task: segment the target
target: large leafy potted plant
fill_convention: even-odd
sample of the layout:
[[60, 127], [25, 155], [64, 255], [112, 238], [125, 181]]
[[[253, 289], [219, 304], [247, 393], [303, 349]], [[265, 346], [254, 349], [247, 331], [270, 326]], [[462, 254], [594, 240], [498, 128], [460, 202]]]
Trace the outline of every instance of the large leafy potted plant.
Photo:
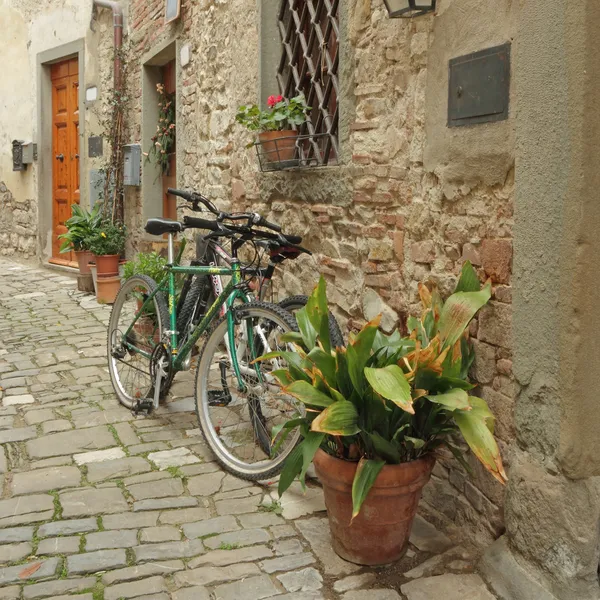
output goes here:
[[296, 151], [296, 142], [298, 134], [297, 128], [306, 121], [306, 112], [311, 109], [306, 103], [304, 95], [302, 94], [288, 100], [282, 96], [270, 96], [267, 102], [268, 110], [261, 110], [257, 104], [240, 106], [235, 120], [253, 132], [258, 132], [260, 150], [258, 155], [268, 163], [293, 161]]
[[89, 262], [92, 258], [93, 254], [88, 247], [88, 240], [93, 236], [101, 221], [100, 204], [96, 204], [91, 211], [88, 211], [77, 204], [72, 204], [72, 216], [64, 223], [67, 228], [67, 232], [57, 237], [62, 241], [59, 252], [64, 253], [74, 251], [78, 260], [79, 270], [81, 274], [90, 274]]
[[[296, 350], [284, 352], [290, 368], [274, 372], [289, 395], [298, 399], [304, 408], [297, 417], [273, 432], [275, 450], [293, 428], [300, 427], [304, 438], [287, 459], [279, 481], [279, 494], [283, 493], [298, 475], [302, 483], [312, 461], [323, 485], [335, 552], [349, 561], [369, 565], [389, 563], [400, 558], [406, 551], [411, 528], [423, 487], [429, 479], [438, 452], [444, 447], [466, 466], [458, 440], [462, 437], [480, 461], [502, 483], [506, 478], [498, 447], [493, 435], [494, 419], [484, 400], [468, 393], [474, 387], [468, 380], [468, 371], [474, 357], [468, 338], [468, 325], [475, 314], [490, 298], [492, 286], [488, 283], [482, 289], [472, 265], [465, 263], [454, 295], [443, 302], [437, 290], [419, 286], [423, 309], [421, 318], [408, 318], [409, 337], [402, 337], [399, 332], [384, 336], [378, 329], [378, 319], [369, 323], [351, 339], [346, 348], [332, 348], [329, 339], [325, 284], [322, 278], [306, 306], [296, 314], [300, 333], [286, 333], [287, 340]], [[258, 360], [274, 360], [281, 354], [272, 353]]]

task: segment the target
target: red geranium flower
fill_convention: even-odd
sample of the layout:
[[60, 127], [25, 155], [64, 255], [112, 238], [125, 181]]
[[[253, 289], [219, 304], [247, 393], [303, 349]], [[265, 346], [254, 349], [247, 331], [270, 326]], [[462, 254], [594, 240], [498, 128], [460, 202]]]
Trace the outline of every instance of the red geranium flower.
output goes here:
[[283, 100], [283, 95], [279, 95], [277, 96], [272, 95], [268, 97], [267, 103], [270, 108], [272, 108], [277, 104]]

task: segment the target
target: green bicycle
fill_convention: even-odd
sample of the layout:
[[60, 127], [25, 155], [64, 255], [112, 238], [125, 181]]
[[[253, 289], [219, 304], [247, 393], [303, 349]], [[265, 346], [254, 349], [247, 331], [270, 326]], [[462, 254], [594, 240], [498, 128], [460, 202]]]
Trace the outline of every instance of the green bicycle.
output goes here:
[[[251, 480], [267, 479], [280, 471], [286, 458], [298, 442], [299, 432], [272, 444], [271, 435], [273, 428], [304, 412], [303, 405], [283, 391], [272, 372], [288, 366], [282, 358], [256, 363], [253, 359], [270, 352], [288, 349], [288, 344], [280, 339], [283, 334], [297, 329], [294, 317], [277, 305], [252, 299], [237, 252], [247, 240], [279, 237], [290, 243], [277, 226], [255, 213], [220, 213], [215, 221], [186, 216], [181, 222], [164, 219], [149, 219], [145, 228], [150, 235], [168, 234], [168, 262], [164, 279], [159, 283], [144, 275], [132, 276], [123, 285], [115, 301], [108, 326], [108, 352], [110, 377], [119, 401], [134, 412], [158, 409], [160, 399], [176, 372], [190, 368], [192, 349], [203, 334], [208, 333], [198, 358], [195, 385], [195, 403], [200, 427], [209, 446], [222, 466], [235, 475]], [[228, 282], [191, 333], [183, 336], [177, 330], [176, 276], [189, 274], [227, 277]], [[205, 237], [232, 238], [232, 264], [225, 266], [180, 266], [175, 259], [174, 237], [188, 228], [202, 229], [211, 232]], [[227, 220], [245, 224], [223, 224]]]

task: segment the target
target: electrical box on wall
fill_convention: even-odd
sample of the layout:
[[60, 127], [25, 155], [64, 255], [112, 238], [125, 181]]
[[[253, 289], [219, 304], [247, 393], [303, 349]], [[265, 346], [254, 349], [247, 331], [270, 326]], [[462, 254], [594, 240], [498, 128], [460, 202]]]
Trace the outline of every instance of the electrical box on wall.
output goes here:
[[468, 126], [508, 119], [510, 88], [510, 56], [511, 44], [506, 44], [449, 60], [448, 127]]
[[128, 144], [123, 147], [124, 164], [123, 181], [124, 185], [129, 186], [139, 186], [141, 183], [141, 146], [138, 144]]
[[12, 143], [13, 171], [25, 171], [27, 164], [32, 164], [37, 158], [37, 145], [30, 141], [14, 140]]

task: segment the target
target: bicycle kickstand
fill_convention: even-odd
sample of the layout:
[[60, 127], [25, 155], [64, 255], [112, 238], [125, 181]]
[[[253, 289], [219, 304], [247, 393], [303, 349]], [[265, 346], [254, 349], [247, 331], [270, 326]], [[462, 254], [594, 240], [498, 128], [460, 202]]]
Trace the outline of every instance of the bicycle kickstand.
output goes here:
[[144, 412], [149, 415], [151, 412], [159, 407], [161, 386], [166, 373], [161, 365], [159, 365], [157, 371], [154, 387], [154, 394], [153, 398], [145, 398], [138, 401], [132, 409], [132, 413], [137, 416], [139, 413]]

